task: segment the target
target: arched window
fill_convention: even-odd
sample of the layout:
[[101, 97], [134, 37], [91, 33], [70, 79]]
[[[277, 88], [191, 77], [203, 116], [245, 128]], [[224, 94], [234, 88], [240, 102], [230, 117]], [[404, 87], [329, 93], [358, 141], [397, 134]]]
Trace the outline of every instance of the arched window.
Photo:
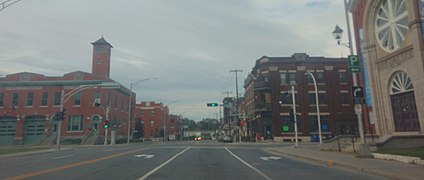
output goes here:
[[406, 92], [414, 90], [413, 89], [413, 84], [411, 78], [404, 72], [400, 71], [400, 72], [395, 73], [393, 77], [392, 78], [390, 85], [390, 94], [392, 95]]
[[384, 0], [381, 4], [377, 12], [377, 15], [375, 23], [375, 30], [376, 36], [381, 47], [388, 52], [392, 52], [398, 49], [403, 41], [405, 40], [408, 32], [409, 26], [408, 11], [406, 3], [406, 0]]

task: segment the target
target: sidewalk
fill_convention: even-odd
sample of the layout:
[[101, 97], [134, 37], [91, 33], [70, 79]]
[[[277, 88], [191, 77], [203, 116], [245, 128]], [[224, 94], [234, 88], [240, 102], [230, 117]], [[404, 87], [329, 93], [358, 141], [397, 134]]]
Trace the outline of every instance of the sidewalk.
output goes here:
[[424, 173], [424, 166], [420, 165], [408, 164], [400, 162], [384, 160], [369, 158], [359, 158], [355, 157], [355, 154], [349, 153], [338, 152], [330, 151], [321, 151], [317, 145], [301, 145], [297, 148], [291, 147], [285, 147], [265, 148], [265, 150], [272, 152], [284, 154], [298, 158], [304, 159], [331, 166], [348, 168], [352, 168], [366, 173], [370, 173], [396, 179], [413, 180], [423, 179]]

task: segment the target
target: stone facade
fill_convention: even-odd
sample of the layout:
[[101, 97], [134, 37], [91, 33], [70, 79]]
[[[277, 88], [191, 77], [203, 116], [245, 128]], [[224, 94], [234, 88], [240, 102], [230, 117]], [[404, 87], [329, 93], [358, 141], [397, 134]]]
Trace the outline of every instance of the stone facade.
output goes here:
[[[370, 85], [373, 96], [373, 108], [376, 113], [376, 127], [377, 133], [383, 136], [402, 135], [412, 135], [423, 134], [424, 130], [424, 74], [422, 20], [420, 20], [420, 14], [418, 6], [419, 1], [413, 0], [404, 0], [400, 1], [386, 0], [374, 0], [372, 1], [359, 1], [362, 3], [353, 3], [357, 6], [365, 4], [364, 13], [363, 17], [353, 13], [354, 22], [356, 18], [362, 18], [363, 24], [364, 47], [363, 49], [369, 73]], [[390, 15], [383, 13], [391, 11], [398, 12]], [[388, 22], [384, 19], [390, 19]]]

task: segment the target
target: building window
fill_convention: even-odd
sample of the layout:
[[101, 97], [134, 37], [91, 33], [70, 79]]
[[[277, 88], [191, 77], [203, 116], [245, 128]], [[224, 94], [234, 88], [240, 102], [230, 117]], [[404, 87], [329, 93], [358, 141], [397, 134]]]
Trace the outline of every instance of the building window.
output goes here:
[[75, 94], [74, 97], [74, 101], [73, 105], [76, 106], [80, 106], [81, 104], [81, 92], [79, 92]]
[[316, 78], [317, 83], [324, 84], [325, 82], [325, 77], [323, 72], [317, 72], [316, 74], [317, 76], [317, 80]]
[[[326, 94], [324, 93], [319, 92], [318, 94], [319, 104], [322, 105], [328, 104], [327, 103], [326, 98]], [[309, 95], [309, 100], [310, 106], [315, 106], [316, 104], [316, 97], [315, 99], [316, 95], [315, 92], [310, 92]]]
[[346, 84], [347, 82], [346, 72], [339, 72], [339, 83], [342, 84]]
[[155, 112], [156, 111], [152, 110], [151, 109], [150, 114], [154, 115], [152, 114], [155, 114]]
[[27, 93], [26, 106], [32, 106], [33, 104], [33, 92], [29, 92]]
[[387, 0], [382, 2], [379, 6], [378, 12], [375, 23], [375, 28], [374, 26], [376, 36], [380, 46], [388, 52], [392, 52], [400, 47], [402, 43], [406, 38], [409, 31], [409, 24], [408, 11], [407, 4], [405, 0]]
[[93, 102], [95, 107], [97, 107], [101, 106], [101, 92], [95, 92], [94, 94], [94, 98]]
[[124, 99], [121, 99], [121, 111], [125, 110], [124, 109]]
[[290, 116], [285, 115], [287, 116], [282, 116], [282, 122], [283, 120], [282, 126], [281, 128], [283, 133], [288, 132], [294, 132], [293, 124], [290, 118]]
[[13, 93], [12, 96], [12, 108], [16, 108], [18, 106], [19, 98], [19, 93]]
[[61, 97], [61, 92], [55, 92], [54, 105], [56, 106], [60, 105]]
[[151, 120], [150, 123], [150, 127], [154, 127], [154, 120]]
[[286, 73], [280, 73], [280, 84], [283, 85], [287, 84], [287, 82]]
[[144, 116], [145, 112], [144, 110], [141, 110], [141, 115]]
[[291, 81], [296, 82], [296, 73], [289, 73], [289, 82], [287, 83], [289, 83], [293, 82]]
[[343, 105], [347, 105], [345, 104], [349, 105], [350, 103], [349, 98], [349, 94], [347, 93], [341, 93], [341, 102]]
[[71, 131], [82, 131], [83, 127], [82, 115], [73, 115], [71, 116], [70, 117], [68, 123], [68, 129], [66, 130]]
[[4, 93], [0, 93], [0, 107], [4, 107]]
[[110, 106], [111, 104], [111, 96], [110, 91], [107, 95], [107, 106]]
[[[318, 125], [317, 115], [310, 115], [309, 117], [310, 127], [310, 131], [313, 132], [319, 132]], [[329, 131], [329, 127], [328, 116], [322, 115], [320, 116], [321, 130], [323, 132], [327, 132]]]
[[100, 46], [96, 46], [95, 48], [95, 52], [98, 53], [100, 53], [104, 52], [104, 47]]
[[[283, 116], [282, 117], [282, 121], [283, 121], [281, 129], [283, 133], [292, 132], [294, 132], [294, 117], [292, 120], [289, 115], [285, 115]], [[301, 122], [299, 114], [298, 114], [296, 118], [297, 118], [297, 129], [300, 133], [301, 129]]]
[[266, 83], [270, 82], [269, 81], [269, 77], [266, 75], [267, 76], [263, 76], [263, 81]]
[[323, 105], [327, 104], [326, 95], [325, 93], [319, 93], [318, 96], [319, 100], [319, 104], [322, 105]]
[[48, 104], [48, 92], [44, 92], [42, 93], [41, 102], [41, 106], [47, 106]]

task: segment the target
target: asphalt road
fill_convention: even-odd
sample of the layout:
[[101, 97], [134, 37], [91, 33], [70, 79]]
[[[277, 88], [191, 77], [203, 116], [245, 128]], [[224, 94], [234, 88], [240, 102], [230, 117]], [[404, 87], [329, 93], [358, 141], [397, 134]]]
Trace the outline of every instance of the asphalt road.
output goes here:
[[288, 145], [274, 144], [240, 144], [236, 143], [230, 144], [219, 143], [212, 141], [187, 141], [185, 142], [151, 143], [131, 145], [113, 146], [80, 146], [58, 151], [13, 157], [0, 158], [0, 179], [58, 179], [62, 180], [71, 179], [171, 179], [218, 179], [222, 180], [229, 179], [233, 180], [238, 179], [249, 180], [270, 179], [385, 179], [383, 178], [351, 170], [324, 166], [282, 155], [269, 154], [261, 149], [265, 147], [283, 147]]

